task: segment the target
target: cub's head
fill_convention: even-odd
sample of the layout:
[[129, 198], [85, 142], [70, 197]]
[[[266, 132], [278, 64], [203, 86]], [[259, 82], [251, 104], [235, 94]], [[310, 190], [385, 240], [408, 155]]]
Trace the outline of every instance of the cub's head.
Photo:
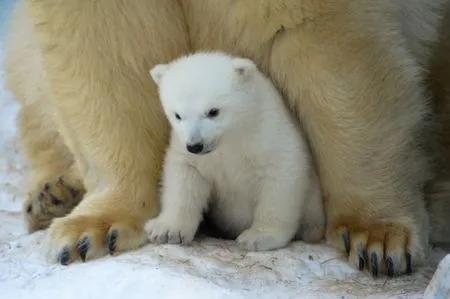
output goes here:
[[257, 68], [253, 61], [243, 58], [237, 58], [221, 53], [199, 53], [182, 57], [167, 64], [160, 64], [153, 67], [150, 71], [150, 75], [158, 86], [161, 103], [174, 132], [187, 151], [193, 154], [206, 154], [216, 149], [224, 139], [242, 136], [243, 131], [254, 115], [255, 108], [258, 104], [254, 81]]

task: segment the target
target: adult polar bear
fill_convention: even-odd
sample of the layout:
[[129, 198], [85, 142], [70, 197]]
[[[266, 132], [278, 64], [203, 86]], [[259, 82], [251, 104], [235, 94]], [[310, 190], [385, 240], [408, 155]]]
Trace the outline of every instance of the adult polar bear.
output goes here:
[[[148, 77], [148, 70], [157, 63], [165, 63], [192, 50], [218, 49], [256, 60], [283, 93], [291, 110], [303, 123], [314, 153], [326, 200], [328, 243], [348, 252], [350, 262], [375, 274], [400, 274], [411, 271], [411, 267], [424, 261], [429, 235], [428, 217], [423, 198], [423, 186], [432, 174], [424, 148], [428, 134], [422, 134], [431, 109], [426, 100], [423, 81], [425, 74], [420, 67], [428, 61], [426, 42], [435, 40], [439, 21], [438, 8], [444, 0], [335, 0], [329, 1], [289, 0], [283, 1], [263, 0], [259, 2], [210, 0], [69, 0], [23, 0], [16, 8], [9, 47], [8, 84], [23, 104], [21, 115], [21, 140], [32, 163], [34, 179], [29, 188], [31, 195], [39, 195], [46, 183], [53, 183], [63, 174], [69, 182], [84, 181], [87, 192], [82, 202], [66, 217], [55, 219], [49, 229], [50, 257], [64, 264], [80, 258], [84, 260], [141, 246], [145, 242], [144, 221], [158, 212], [157, 195], [164, 150], [168, 142], [169, 127], [157, 98], [156, 86]], [[66, 170], [74, 160], [74, 168]]]

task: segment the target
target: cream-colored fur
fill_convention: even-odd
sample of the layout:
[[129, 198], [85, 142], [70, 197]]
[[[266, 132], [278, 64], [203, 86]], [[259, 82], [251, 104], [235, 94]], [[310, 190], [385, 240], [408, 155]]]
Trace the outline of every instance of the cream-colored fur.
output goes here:
[[[49, 94], [39, 98], [39, 124], [47, 121], [46, 114], [51, 111], [51, 125], [58, 133], [52, 136], [42, 133], [34, 138], [66, 145], [88, 190], [83, 201], [66, 217], [53, 221], [49, 230], [51, 256], [63, 263], [98, 256], [110, 252], [132, 249], [144, 243], [143, 222], [157, 213], [157, 188], [169, 129], [158, 101], [155, 86], [146, 74], [149, 68], [192, 50], [223, 50], [256, 61], [282, 92], [291, 111], [302, 121], [313, 151], [326, 201], [328, 242], [337, 248], [348, 251], [350, 262], [377, 275], [381, 272], [393, 275], [411, 271], [426, 259], [429, 236], [429, 222], [423, 199], [423, 185], [432, 175], [423, 146], [433, 137], [424, 128], [430, 110], [423, 81], [429, 54], [425, 42], [434, 40], [439, 21], [437, 8], [443, 1], [413, 0], [328, 0], [320, 1], [292, 0], [282, 1], [262, 0], [257, 2], [206, 0], [134, 0], [63, 1], [59, 0], [26, 0], [28, 16], [38, 45], [26, 45], [12, 38], [8, 76], [14, 77], [13, 69], [27, 67], [26, 53], [43, 57], [43, 72], [36, 65], [30, 73], [16, 77], [12, 88], [18, 97], [34, 90], [33, 75], [38, 77], [42, 86], [48, 85]], [[12, 33], [30, 30], [25, 17], [13, 24]]]
[[[18, 101], [22, 104], [18, 116], [18, 122], [21, 149], [30, 162], [30, 174], [27, 184], [28, 195], [23, 205], [23, 209], [27, 227], [29, 232], [48, 227], [53, 218], [66, 216], [80, 200], [85, 190], [79, 174], [73, 162], [73, 156], [61, 138], [52, 118], [52, 107], [47, 100], [51, 95], [43, 70], [42, 57], [38, 51], [31, 24], [25, 13], [23, 2], [17, 2], [11, 24], [12, 28], [17, 28], [8, 34], [9, 41], [6, 54], [8, 58], [6, 84], [15, 95]], [[51, 197], [55, 198], [56, 205], [52, 203]]]
[[[49, 233], [49, 257], [64, 264], [78, 258], [87, 259], [140, 246], [147, 240], [142, 228], [146, 220], [158, 212], [157, 193], [164, 150], [168, 140], [168, 126], [156, 95], [156, 87], [148, 76], [148, 69], [156, 63], [168, 61], [190, 49], [182, 12], [176, 1], [100, 1], [77, 1], [65, 6], [62, 1], [26, 1], [23, 7], [19, 2], [15, 15], [17, 22], [12, 24], [9, 65], [11, 90], [30, 90], [35, 84], [25, 73], [15, 80], [14, 70], [32, 56], [42, 57], [44, 77], [39, 77], [38, 84], [47, 86], [51, 94], [38, 97], [43, 105], [52, 109], [50, 113], [42, 106], [43, 114], [51, 113], [51, 123], [48, 127], [56, 128], [64, 143], [70, 151], [87, 189], [84, 199], [68, 216], [53, 220]], [[30, 31], [40, 46], [23, 45], [13, 34]], [[53, 141], [56, 137], [42, 136], [36, 140]], [[14, 92], [19, 99], [24, 92]], [[19, 19], [22, 13], [28, 14], [26, 18]], [[92, 16], [95, 23], [86, 23]], [[54, 30], [61, 30], [67, 34], [59, 34]], [[60, 172], [55, 170], [54, 177], [58, 177]], [[36, 66], [35, 74], [41, 73]], [[165, 43], [165, 47], [154, 46]], [[33, 21], [30, 29], [28, 20]], [[85, 67], [86, 63], [94, 67]], [[99, 109], [106, 109], [99, 114]], [[94, 48], [89, 46], [98, 43]]]

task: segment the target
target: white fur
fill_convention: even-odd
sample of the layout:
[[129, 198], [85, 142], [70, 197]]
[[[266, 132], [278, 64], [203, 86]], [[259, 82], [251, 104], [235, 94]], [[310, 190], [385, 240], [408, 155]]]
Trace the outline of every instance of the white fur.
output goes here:
[[[166, 65], [157, 65], [149, 72], [159, 87], [161, 102], [172, 127], [171, 142], [166, 154], [163, 177], [162, 200], [162, 209], [159, 216], [148, 221], [146, 228], [150, 242], [188, 243], [193, 240], [204, 211], [208, 209], [212, 219], [222, 229], [233, 235], [238, 236], [237, 241], [242, 248], [249, 250], [269, 250], [286, 246], [297, 233], [307, 237], [309, 232], [301, 232], [299, 228], [323, 230], [324, 220], [321, 194], [308, 149], [300, 131], [293, 120], [272, 83], [262, 75], [251, 60], [217, 53], [199, 53], [180, 58]], [[187, 145], [203, 143], [204, 149], [197, 154], [189, 153]], [[220, 111], [216, 117], [207, 117], [212, 108]], [[304, 212], [304, 206], [312, 209]], [[309, 223], [301, 223], [306, 217]], [[176, 119], [177, 113], [182, 120]]]

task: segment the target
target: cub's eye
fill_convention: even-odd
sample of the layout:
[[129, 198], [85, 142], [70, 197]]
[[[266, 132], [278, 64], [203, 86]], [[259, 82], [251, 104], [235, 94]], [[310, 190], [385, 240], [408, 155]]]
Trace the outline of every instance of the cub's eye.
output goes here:
[[210, 110], [209, 110], [207, 114], [207, 117], [210, 118], [214, 118], [218, 116], [219, 114], [219, 109], [215, 108], [214, 108]]
[[181, 120], [181, 118], [179, 114], [177, 113], [175, 113], [175, 117], [177, 120]]

